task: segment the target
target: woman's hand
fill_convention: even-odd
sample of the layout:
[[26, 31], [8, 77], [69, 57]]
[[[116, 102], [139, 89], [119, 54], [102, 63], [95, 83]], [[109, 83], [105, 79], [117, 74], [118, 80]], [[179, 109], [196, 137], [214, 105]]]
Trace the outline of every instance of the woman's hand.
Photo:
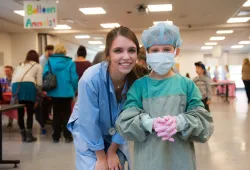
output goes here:
[[95, 166], [95, 170], [109, 170], [109, 168], [108, 163], [106, 159], [104, 159], [98, 160], [98, 158]]
[[107, 159], [105, 152], [102, 150], [100, 151], [96, 151], [96, 155], [97, 159], [95, 167], [95, 170], [109, 170]]
[[108, 150], [107, 155], [107, 159], [109, 170], [122, 170], [122, 164], [121, 166], [120, 161], [118, 155], [117, 156], [116, 152], [119, 147], [119, 145], [115, 143], [111, 143], [111, 144]]

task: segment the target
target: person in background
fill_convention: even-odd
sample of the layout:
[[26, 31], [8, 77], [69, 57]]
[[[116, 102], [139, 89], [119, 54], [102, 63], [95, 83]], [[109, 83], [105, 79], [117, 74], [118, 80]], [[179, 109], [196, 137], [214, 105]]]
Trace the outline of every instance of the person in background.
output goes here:
[[39, 62], [41, 65], [43, 69], [47, 63], [48, 60], [51, 55], [53, 55], [54, 51], [54, 46], [52, 45], [48, 45], [45, 47], [45, 51], [44, 55], [43, 55], [39, 58]]
[[45, 127], [44, 117], [42, 113], [42, 105], [41, 105], [43, 101], [44, 93], [38, 90], [37, 89], [36, 96], [36, 101], [34, 107], [35, 117], [41, 128], [41, 134], [44, 135], [48, 132], [47, 131]]
[[218, 66], [216, 66], [214, 72], [214, 76], [213, 81], [217, 82], [219, 79], [219, 73]]
[[[42, 99], [42, 102], [37, 106], [36, 111], [40, 110], [39, 113], [37, 113], [35, 114], [38, 115], [40, 113], [41, 115], [42, 113], [43, 118], [42, 118], [45, 124], [51, 124], [51, 118], [50, 120], [49, 115], [51, 112], [52, 106], [52, 102], [51, 98], [47, 97], [49, 96], [44, 95]], [[41, 63], [43, 70], [45, 66], [46, 65], [48, 60], [51, 55], [53, 55], [54, 51], [54, 46], [52, 45], [48, 45], [45, 47], [45, 51], [44, 55], [42, 55], [39, 59], [40, 65]]]
[[213, 119], [210, 113], [204, 109], [200, 93], [193, 81], [174, 72], [172, 68], [175, 64], [175, 58], [180, 52], [180, 48], [182, 41], [180, 37], [179, 28], [173, 25], [160, 23], [142, 32], [142, 41], [147, 50], [147, 63], [152, 69], [151, 73], [136, 81], [129, 90], [127, 94], [127, 99], [123, 108], [123, 112], [119, 116], [116, 122], [116, 128], [120, 134], [128, 140], [134, 141], [134, 170], [196, 170], [196, 166], [194, 142], [200, 142], [204, 143], [208, 141], [213, 132]]
[[99, 51], [101, 52], [98, 52], [94, 58], [93, 62], [92, 60], [92, 65], [95, 65], [102, 62], [104, 57], [104, 51]]
[[227, 64], [225, 67], [225, 80], [230, 80], [231, 76], [230, 75], [229, 66]]
[[75, 64], [70, 57], [66, 56], [66, 49], [63, 44], [58, 44], [55, 48], [55, 53], [49, 59], [44, 69], [43, 75], [46, 75], [50, 71], [48, 62], [50, 64], [52, 73], [56, 76], [57, 83], [57, 87], [53, 90], [47, 91], [47, 95], [52, 98], [53, 110], [53, 128], [54, 132], [52, 136], [54, 143], [58, 143], [60, 139], [61, 135], [61, 130], [63, 126], [63, 132], [66, 143], [72, 142], [72, 137], [69, 131], [66, 126], [70, 116], [71, 112], [71, 106], [72, 100], [75, 95], [76, 91], [77, 91], [78, 77]]
[[25, 61], [19, 64], [15, 70], [13, 75], [12, 82], [12, 92], [13, 94], [17, 94], [18, 98], [20, 104], [24, 104], [26, 106], [27, 116], [27, 132], [26, 130], [24, 122], [24, 118], [25, 112], [24, 108], [18, 109], [18, 123], [20, 130], [22, 138], [22, 141], [31, 142], [38, 140], [32, 134], [33, 122], [34, 104], [36, 100], [36, 92], [37, 90], [41, 91], [42, 83], [42, 68], [40, 64], [39, 63], [39, 57], [38, 53], [34, 50], [30, 50], [27, 54]]
[[243, 62], [242, 71], [242, 79], [245, 86], [246, 93], [249, 105], [250, 103], [250, 62], [248, 58], [245, 58]]
[[91, 63], [90, 62], [86, 60], [87, 52], [85, 47], [83, 46], [79, 46], [79, 47], [77, 51], [77, 59], [75, 60], [77, 75], [78, 73], [79, 81], [85, 71], [86, 70], [91, 66]]
[[210, 79], [207, 77], [205, 65], [201, 62], [197, 62], [196, 64], [195, 62], [196, 72], [199, 75], [193, 79], [194, 82], [197, 86], [199, 89], [202, 96], [202, 101], [204, 105], [206, 110], [210, 112], [209, 106], [211, 102], [212, 94], [212, 89]]
[[207, 68], [207, 72], [206, 73], [208, 74], [206, 74], [209, 79], [211, 79], [211, 75], [210, 71], [211, 67], [210, 66]]
[[[0, 79], [0, 83], [2, 86], [2, 91], [3, 93], [7, 92], [11, 92], [12, 91], [11, 88], [11, 84], [13, 73], [13, 68], [12, 66], [8, 66], [8, 65], [4, 67], [4, 71], [5, 77]], [[12, 128], [13, 124], [13, 118], [9, 117], [8, 123], [7, 127], [10, 128]], [[10, 103], [6, 103], [4, 104], [8, 104]]]

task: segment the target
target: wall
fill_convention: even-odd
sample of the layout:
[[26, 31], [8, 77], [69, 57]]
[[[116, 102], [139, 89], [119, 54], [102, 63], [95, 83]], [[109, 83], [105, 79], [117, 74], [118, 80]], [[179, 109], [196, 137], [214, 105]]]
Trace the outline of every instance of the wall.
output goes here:
[[[1, 33], [0, 31], [0, 52], [3, 52], [4, 54], [4, 61], [3, 65], [11, 65], [12, 63], [11, 47], [11, 38], [9, 34], [7, 33]], [[4, 76], [3, 75], [3, 66], [0, 66], [0, 77]]]
[[180, 70], [179, 70], [181, 75], [186, 75], [186, 73], [189, 73], [191, 77], [192, 78], [196, 76], [196, 73], [194, 63], [199, 61], [203, 62], [204, 60], [203, 54], [199, 52], [187, 52], [183, 51], [185, 52], [181, 52], [177, 59], [177, 61], [179, 64]]
[[250, 53], [248, 54], [229, 54], [228, 59], [228, 65], [242, 65], [243, 61], [245, 58], [249, 58], [250, 60]]
[[38, 38], [37, 33], [15, 33], [11, 34], [11, 47], [12, 59], [12, 64], [13, 66], [17, 66], [19, 63], [25, 60], [27, 52], [30, 50], [38, 50]]
[[[60, 43], [64, 44], [64, 45], [67, 50], [67, 56], [72, 57], [74, 59], [76, 58], [76, 54], [79, 46], [81, 45], [79, 44], [73, 43], [69, 41], [65, 40], [60, 37], [55, 36], [51, 35], [48, 35], [47, 38], [47, 44], [50, 44], [55, 45]], [[87, 48], [86, 47], [87, 53], [87, 57], [86, 59], [90, 61], [92, 61], [94, 58], [97, 52], [97, 51]]]
[[202, 52], [194, 52], [182, 51], [178, 57], [176, 61], [180, 64], [180, 74], [185, 75], [187, 74], [185, 73], [189, 73], [192, 78], [196, 76], [195, 67], [194, 68], [194, 63], [200, 61], [204, 63], [204, 64], [208, 66], [223, 65], [242, 65], [244, 58], [250, 58], [250, 54], [242, 54], [224, 53], [223, 52], [222, 57], [204, 57]]

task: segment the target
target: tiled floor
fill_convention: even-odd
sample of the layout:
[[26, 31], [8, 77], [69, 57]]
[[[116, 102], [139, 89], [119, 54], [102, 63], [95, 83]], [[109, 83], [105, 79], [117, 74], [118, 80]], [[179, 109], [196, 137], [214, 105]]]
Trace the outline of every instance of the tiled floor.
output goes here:
[[[245, 93], [241, 91], [237, 93], [237, 99], [231, 99], [230, 104], [224, 103], [220, 98], [214, 97], [211, 108], [215, 123], [215, 133], [207, 144], [196, 144], [196, 153], [198, 170], [250, 170], [250, 113], [249, 106], [246, 102]], [[66, 144], [63, 140], [58, 144], [53, 144], [50, 135], [43, 137], [39, 136], [39, 142], [29, 144], [20, 142], [17, 124], [12, 131], [8, 131], [4, 126], [4, 142], [3, 149], [4, 153], [3, 155], [4, 159], [20, 159], [21, 163], [17, 170], [74, 170], [74, 151], [73, 144]], [[13, 169], [13, 165], [0, 165], [0, 170], [6, 170]], [[37, 127], [34, 131], [38, 134], [39, 130]]]

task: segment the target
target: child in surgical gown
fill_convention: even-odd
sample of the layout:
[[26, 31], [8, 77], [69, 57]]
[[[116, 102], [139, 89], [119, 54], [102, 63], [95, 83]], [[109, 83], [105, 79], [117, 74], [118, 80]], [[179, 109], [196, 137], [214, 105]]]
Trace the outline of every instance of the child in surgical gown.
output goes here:
[[180, 52], [179, 48], [182, 42], [180, 35], [179, 30], [176, 26], [161, 23], [144, 31], [142, 35], [142, 41], [147, 50], [147, 63], [153, 71], [150, 74], [136, 81], [127, 94], [127, 99], [122, 112], [116, 122], [116, 127], [119, 133], [127, 139], [134, 142], [134, 170], [196, 170], [194, 142], [199, 142], [203, 143], [207, 142], [213, 132], [213, 120], [211, 114], [204, 108], [199, 90], [191, 80], [173, 72], [173, 68], [175, 64], [175, 58]]

